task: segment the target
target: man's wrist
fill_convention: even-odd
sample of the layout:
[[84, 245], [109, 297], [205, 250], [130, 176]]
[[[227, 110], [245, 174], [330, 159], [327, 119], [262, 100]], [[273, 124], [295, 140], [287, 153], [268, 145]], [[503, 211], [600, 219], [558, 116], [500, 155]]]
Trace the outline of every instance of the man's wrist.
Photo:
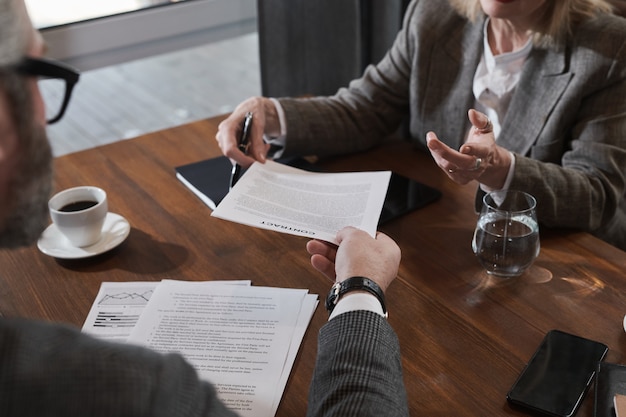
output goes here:
[[346, 294], [339, 300], [328, 319], [329, 321], [342, 314], [355, 311], [369, 311], [377, 314], [383, 317], [387, 318], [389, 315], [383, 312], [381, 304], [375, 296], [367, 292], [354, 291]]
[[388, 314], [387, 313], [384, 294], [382, 290], [375, 281], [365, 277], [355, 276], [334, 284], [329, 293], [326, 299], [326, 307], [330, 314], [332, 313], [339, 301], [345, 294], [357, 292], [361, 293], [364, 292], [368, 293], [377, 298], [384, 315]]

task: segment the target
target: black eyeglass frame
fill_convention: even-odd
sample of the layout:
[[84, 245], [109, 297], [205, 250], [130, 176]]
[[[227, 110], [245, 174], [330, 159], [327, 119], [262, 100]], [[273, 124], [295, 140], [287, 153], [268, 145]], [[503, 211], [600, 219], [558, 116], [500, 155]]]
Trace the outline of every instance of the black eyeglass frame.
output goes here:
[[57, 114], [52, 118], [47, 120], [47, 124], [52, 124], [60, 120], [63, 116], [67, 108], [74, 87], [79, 80], [80, 74], [77, 70], [63, 63], [48, 59], [42, 58], [24, 57], [20, 63], [13, 67], [19, 73], [24, 75], [54, 79], [62, 79], [65, 83], [65, 92], [61, 106]]

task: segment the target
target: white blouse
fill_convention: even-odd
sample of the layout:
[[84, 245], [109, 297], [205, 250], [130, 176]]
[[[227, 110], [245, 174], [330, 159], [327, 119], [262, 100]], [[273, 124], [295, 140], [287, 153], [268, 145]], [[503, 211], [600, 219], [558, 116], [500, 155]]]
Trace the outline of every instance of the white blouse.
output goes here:
[[521, 49], [508, 53], [504, 53], [494, 56], [489, 45], [487, 28], [489, 23], [488, 18], [484, 27], [484, 51], [474, 77], [473, 89], [477, 110], [487, 114], [494, 127], [494, 133], [497, 139], [501, 129], [501, 124], [506, 114], [515, 88], [518, 84], [523, 65], [532, 48], [532, 42], [530, 38]]
[[[476, 109], [486, 114], [492, 122], [494, 135], [497, 141], [501, 128], [501, 123], [504, 119], [510, 103], [511, 98], [519, 80], [523, 65], [532, 48], [532, 39], [529, 39], [523, 47], [515, 51], [494, 56], [489, 45], [487, 28], [490, 21], [489, 17], [485, 23], [483, 31], [483, 41], [484, 49], [483, 54], [475, 73], [473, 87]], [[511, 151], [511, 163], [503, 189], [508, 189], [513, 176], [515, 165], [515, 158]], [[481, 188], [485, 191], [494, 191], [481, 183]]]

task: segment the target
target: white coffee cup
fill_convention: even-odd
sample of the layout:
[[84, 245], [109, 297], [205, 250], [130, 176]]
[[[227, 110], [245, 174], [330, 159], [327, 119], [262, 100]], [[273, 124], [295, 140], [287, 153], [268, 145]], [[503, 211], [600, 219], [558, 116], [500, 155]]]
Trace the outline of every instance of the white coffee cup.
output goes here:
[[89, 246], [98, 242], [101, 237], [103, 226], [108, 210], [108, 205], [106, 192], [100, 188], [92, 186], [79, 186], [61, 191], [53, 196], [49, 201], [48, 205], [51, 218], [60, 233], [66, 237], [72, 246], [81, 247]]

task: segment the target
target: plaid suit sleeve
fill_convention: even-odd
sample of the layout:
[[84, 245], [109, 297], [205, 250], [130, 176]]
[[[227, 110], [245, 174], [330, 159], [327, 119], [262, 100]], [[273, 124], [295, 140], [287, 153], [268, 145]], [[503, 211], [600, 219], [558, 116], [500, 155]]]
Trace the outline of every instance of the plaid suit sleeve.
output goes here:
[[406, 393], [402, 378], [402, 368], [399, 344], [396, 334], [386, 320], [378, 314], [367, 311], [352, 311], [338, 316], [331, 320], [321, 329], [318, 341], [318, 356], [309, 395], [307, 416], [409, 416]]

